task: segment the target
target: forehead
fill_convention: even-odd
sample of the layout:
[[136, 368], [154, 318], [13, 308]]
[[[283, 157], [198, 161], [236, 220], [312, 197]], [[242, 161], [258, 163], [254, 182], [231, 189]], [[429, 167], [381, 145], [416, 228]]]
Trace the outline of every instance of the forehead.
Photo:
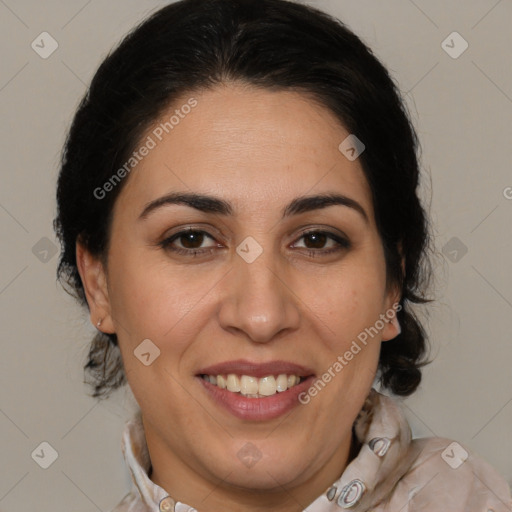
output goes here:
[[361, 203], [371, 218], [373, 214], [370, 190], [359, 160], [350, 161], [339, 151], [339, 145], [349, 134], [333, 113], [304, 94], [291, 91], [273, 91], [235, 84], [228, 84], [198, 93], [186, 94], [176, 101], [147, 130], [140, 143], [151, 147], [129, 176], [118, 202], [143, 205], [159, 196], [175, 190], [208, 193], [223, 197], [235, 205], [235, 210], [252, 214], [279, 208], [286, 202], [297, 196], [321, 192], [338, 192], [351, 197]]

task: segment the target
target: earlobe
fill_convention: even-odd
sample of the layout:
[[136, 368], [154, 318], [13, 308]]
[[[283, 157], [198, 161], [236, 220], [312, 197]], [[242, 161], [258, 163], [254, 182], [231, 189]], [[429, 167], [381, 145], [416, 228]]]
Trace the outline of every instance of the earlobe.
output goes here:
[[86, 247], [77, 239], [76, 246], [76, 256], [77, 268], [81, 278], [90, 312], [90, 317], [91, 323], [99, 329], [101, 324], [101, 331], [107, 333], [114, 333], [115, 331], [112, 320], [110, 304], [107, 284], [106, 273], [102, 263], [98, 257], [92, 255]]
[[[388, 341], [393, 339], [397, 337], [402, 331], [401, 326], [397, 317], [397, 311], [395, 307], [394, 307], [386, 312], [386, 316], [388, 319], [391, 315], [391, 311], [393, 311], [393, 316], [387, 321], [383, 331], [382, 341]], [[398, 302], [393, 302], [394, 305], [398, 304]]]
[[399, 335], [401, 332], [402, 331], [401, 326], [397, 317], [396, 314], [395, 315], [391, 321], [391, 325], [396, 329], [397, 333], [395, 337]]
[[400, 323], [398, 319], [397, 314], [402, 308], [400, 304], [401, 294], [396, 285], [394, 293], [390, 294], [389, 300], [385, 314], [387, 321], [382, 333], [382, 341], [387, 341], [391, 340], [395, 338], [401, 333], [402, 329]]
[[[397, 313], [400, 308], [397, 308], [401, 299], [401, 291], [396, 288], [394, 295], [392, 305], [385, 314], [389, 318], [391, 312], [393, 312], [393, 316], [389, 320], [384, 328], [383, 333], [382, 341], [388, 341], [397, 337], [402, 331], [401, 326], [397, 317]], [[398, 251], [400, 255], [401, 268], [402, 272], [402, 277], [405, 278], [405, 258], [403, 255], [403, 250], [402, 243], [398, 242]]]

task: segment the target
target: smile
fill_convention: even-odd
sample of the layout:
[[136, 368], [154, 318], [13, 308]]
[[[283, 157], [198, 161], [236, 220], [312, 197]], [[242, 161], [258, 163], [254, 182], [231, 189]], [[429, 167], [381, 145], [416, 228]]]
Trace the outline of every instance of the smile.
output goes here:
[[294, 362], [282, 360], [274, 360], [263, 362], [259, 362], [242, 359], [227, 361], [196, 369], [195, 376], [200, 386], [215, 406], [242, 420], [251, 421], [268, 421], [288, 413], [294, 408], [303, 407], [297, 396], [306, 391], [315, 379], [315, 373], [313, 369]]
[[230, 374], [224, 375], [208, 375], [204, 374], [199, 376], [204, 380], [216, 386], [221, 389], [225, 389], [233, 393], [239, 394], [249, 398], [263, 398], [284, 392], [304, 381], [306, 377], [301, 377], [294, 375], [280, 374], [276, 376], [270, 375], [260, 378], [254, 376]]

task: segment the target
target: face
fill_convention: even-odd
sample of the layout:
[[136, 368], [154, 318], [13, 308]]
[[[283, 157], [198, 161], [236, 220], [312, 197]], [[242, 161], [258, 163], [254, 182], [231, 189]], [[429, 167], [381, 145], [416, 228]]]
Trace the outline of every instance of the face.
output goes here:
[[[381, 342], [398, 334], [392, 324], [382, 320], [400, 297], [387, 287], [383, 248], [375, 223], [371, 193], [358, 159], [350, 161], [337, 148], [349, 134], [331, 113], [299, 93], [268, 91], [231, 84], [184, 97], [148, 130], [141, 144], [151, 138], [156, 144], [132, 171], [116, 201], [106, 269], [78, 247], [79, 265], [94, 323], [103, 317], [101, 330], [117, 334], [128, 382], [141, 409], [155, 477], [164, 483], [166, 471], [187, 475], [187, 489], [211, 489], [214, 482], [220, 495], [227, 488], [263, 493], [283, 486], [293, 490], [320, 478], [319, 487], [339, 477], [346, 463], [351, 439], [351, 427], [374, 381]], [[183, 114], [167, 135], [159, 123], [167, 122], [177, 108]], [[171, 194], [197, 194], [211, 199], [172, 202]], [[374, 325], [380, 331], [363, 342], [361, 333]], [[179, 109], [192, 97], [198, 102], [194, 108]], [[203, 374], [215, 375], [214, 383], [205, 381]], [[238, 384], [252, 398], [238, 393]], [[313, 196], [324, 197], [313, 201], [303, 200]]]

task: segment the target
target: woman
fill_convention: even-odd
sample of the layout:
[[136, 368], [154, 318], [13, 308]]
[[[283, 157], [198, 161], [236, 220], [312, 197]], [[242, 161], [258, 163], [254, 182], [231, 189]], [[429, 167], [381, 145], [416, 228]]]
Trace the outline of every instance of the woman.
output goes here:
[[507, 484], [495, 470], [457, 443], [441, 438], [411, 440], [411, 432], [397, 403], [372, 387], [376, 378], [395, 396], [410, 396], [420, 383], [426, 343], [424, 329], [411, 312], [412, 303], [427, 303], [429, 228], [417, 194], [419, 179], [416, 135], [392, 79], [367, 47], [341, 23], [310, 7], [282, 0], [182, 0], [160, 10], [134, 30], [101, 65], [79, 107], [66, 143], [58, 185], [56, 230], [63, 247], [58, 273], [88, 308], [97, 330], [86, 367], [94, 376], [95, 396], [101, 397], [127, 381], [141, 410], [126, 426], [122, 448], [135, 486], [115, 511], [257, 511], [264, 510], [324, 512], [350, 508], [356, 511], [508, 511], [512, 503]]

